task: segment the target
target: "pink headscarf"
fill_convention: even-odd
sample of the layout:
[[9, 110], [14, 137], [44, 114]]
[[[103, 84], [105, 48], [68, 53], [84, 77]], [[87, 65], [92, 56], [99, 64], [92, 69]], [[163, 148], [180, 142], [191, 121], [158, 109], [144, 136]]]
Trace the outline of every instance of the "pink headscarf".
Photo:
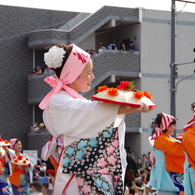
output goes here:
[[184, 126], [183, 131], [185, 132], [189, 129], [195, 125], [195, 104], [194, 102], [193, 111], [193, 118], [187, 122], [188, 123]]
[[175, 118], [171, 115], [163, 113], [162, 114], [162, 118], [161, 122], [160, 127], [156, 127], [155, 129], [155, 133], [153, 134], [151, 139], [155, 139], [161, 135], [162, 134], [162, 130], [163, 130], [167, 129], [174, 120]]
[[18, 139], [14, 138], [10, 140], [10, 148], [13, 149], [15, 144], [16, 144], [16, 143]]
[[39, 105], [40, 108], [43, 109], [47, 109], [49, 104], [49, 102], [52, 96], [59, 93], [61, 89], [63, 89], [74, 98], [84, 99], [81, 95], [71, 88], [66, 85], [74, 82], [82, 72], [88, 63], [90, 58], [90, 54], [86, 52], [74, 44], [72, 44], [68, 46], [73, 48], [64, 66], [60, 75], [60, 78], [55, 78], [51, 76], [44, 79], [44, 81], [48, 83], [53, 88], [44, 98]]

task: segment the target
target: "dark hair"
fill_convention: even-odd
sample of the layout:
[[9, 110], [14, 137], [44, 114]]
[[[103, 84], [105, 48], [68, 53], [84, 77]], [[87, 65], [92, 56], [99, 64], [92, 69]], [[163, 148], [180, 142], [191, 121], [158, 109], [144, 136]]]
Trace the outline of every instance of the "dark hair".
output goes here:
[[141, 169], [140, 172], [141, 175], [145, 173], [143, 169]]
[[154, 129], [152, 129], [151, 136], [157, 131]]
[[147, 172], [151, 172], [150, 168], [146, 167], [145, 169]]
[[41, 185], [47, 189], [49, 188], [49, 183], [44, 183]]
[[39, 181], [35, 181], [29, 185], [31, 186], [29, 187], [33, 187], [32, 186], [39, 192], [41, 192], [42, 188], [42, 185]]
[[140, 181], [135, 181], [136, 186], [141, 188], [142, 184], [142, 182]]
[[15, 144], [22, 141], [20, 139], [19, 140], [18, 138], [15, 143]]
[[35, 170], [40, 171], [40, 167], [37, 166], [36, 165]]
[[129, 194], [133, 194], [134, 195], [135, 194], [135, 190], [133, 188], [129, 188]]
[[65, 44], [56, 44], [57, 47], [64, 49], [65, 52], [66, 50], [66, 53], [63, 60], [62, 65], [63, 66], [59, 66], [61, 67], [55, 69], [51, 68], [55, 73], [58, 78], [60, 78], [60, 75], [63, 68], [65, 64], [65, 63], [67, 60], [72, 50], [72, 47], [69, 47]]
[[39, 176], [44, 177], [45, 176], [45, 172], [44, 171], [40, 171], [39, 174]]
[[22, 144], [21, 140], [16, 138], [16, 140], [14, 144], [13, 145], [14, 148], [15, 144], [18, 144], [16, 143], [21, 142]]
[[[162, 113], [158, 113], [156, 118], [155, 121], [158, 127], [160, 127], [160, 126], [162, 119]], [[173, 119], [173, 120], [170, 124], [169, 126], [173, 125], [171, 124], [176, 124], [176, 119]], [[163, 133], [166, 133], [167, 131], [167, 129], [162, 130]]]
[[195, 104], [195, 102], [192, 102], [191, 105], [191, 110], [194, 110]]

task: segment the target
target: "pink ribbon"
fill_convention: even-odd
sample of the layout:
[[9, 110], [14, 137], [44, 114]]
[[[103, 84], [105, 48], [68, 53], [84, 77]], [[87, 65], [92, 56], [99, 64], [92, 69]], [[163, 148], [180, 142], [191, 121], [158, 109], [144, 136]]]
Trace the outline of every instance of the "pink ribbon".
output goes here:
[[73, 98], [84, 99], [80, 94], [71, 88], [66, 85], [74, 82], [82, 72], [88, 63], [90, 58], [90, 54], [86, 52], [77, 46], [73, 44], [72, 44], [68, 46], [73, 48], [64, 66], [60, 75], [60, 78], [48, 77], [43, 80], [48, 83], [53, 88], [44, 98], [39, 105], [40, 108], [43, 109], [47, 109], [49, 106], [49, 102], [52, 96], [59, 93], [61, 91], [60, 90], [64, 89], [67, 93], [73, 97]]

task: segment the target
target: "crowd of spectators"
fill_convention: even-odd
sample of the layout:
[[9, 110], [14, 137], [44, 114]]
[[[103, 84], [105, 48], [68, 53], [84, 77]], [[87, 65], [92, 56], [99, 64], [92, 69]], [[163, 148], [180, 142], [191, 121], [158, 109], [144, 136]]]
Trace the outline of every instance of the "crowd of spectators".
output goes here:
[[[90, 49], [86, 50], [89, 54], [90, 53], [92, 59], [98, 56], [98, 52], [99, 53], [105, 49], [115, 50], [120, 50], [131, 51], [129, 52], [134, 53], [135, 49], [135, 45], [134, 45], [133, 41], [129, 41], [126, 43], [127, 42], [122, 42], [119, 47], [119, 49], [117, 47], [115, 43], [112, 43], [107, 46], [106, 47], [104, 43], [98, 43], [98, 47], [97, 52], [95, 48]], [[40, 66], [36, 66], [32, 73], [28, 74], [27, 77], [36, 76], [34, 75], [38, 75], [53, 76], [54, 75], [54, 71], [52, 70], [51, 70], [47, 65], [45, 69], [41, 68]]]
[[157, 193], [155, 189], [152, 189], [147, 186], [148, 182], [149, 182], [152, 165], [150, 158], [150, 153], [149, 151], [148, 155], [144, 154], [142, 154], [142, 157], [136, 157], [134, 151], [132, 151], [127, 154], [127, 170], [125, 180], [125, 185], [126, 189], [125, 191], [125, 195], [157, 195]]
[[49, 68], [50, 67], [46, 66], [46, 69], [41, 68], [40, 66], [36, 66], [32, 73], [28, 74], [27, 77], [29, 77], [37, 75], [41, 75], [50, 76], [54, 75], [54, 71]]
[[53, 169], [47, 169], [47, 166], [45, 162], [42, 162], [40, 165], [38, 162], [38, 164], [34, 166], [33, 175], [33, 181], [30, 185], [31, 195], [52, 195], [53, 193], [54, 180], [55, 174], [55, 170]]
[[34, 124], [30, 126], [29, 133], [31, 133], [36, 132], [34, 133], [47, 132], [48, 131], [44, 123], [42, 121], [41, 123], [35, 122]]
[[88, 52], [91, 56], [92, 59], [98, 56], [99, 53], [106, 49], [113, 50], [119, 50], [128, 51], [132, 53], [134, 53], [135, 49], [135, 45], [134, 42], [129, 40], [130, 41], [123, 42], [125, 41], [121, 42], [121, 43], [119, 47], [117, 49], [117, 45], [115, 43], [111, 43], [107, 46], [106, 47], [104, 43], [98, 43], [98, 48], [97, 50], [94, 48], [85, 50], [87, 51], [85, 52]]

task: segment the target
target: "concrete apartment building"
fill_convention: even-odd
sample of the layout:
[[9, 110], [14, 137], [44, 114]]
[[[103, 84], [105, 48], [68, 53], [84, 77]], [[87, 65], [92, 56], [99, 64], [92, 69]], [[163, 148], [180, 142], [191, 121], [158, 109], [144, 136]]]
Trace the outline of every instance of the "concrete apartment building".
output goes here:
[[[1, 83], [0, 88], [1, 94], [0, 99], [1, 129], [0, 131], [4, 139], [8, 139], [16, 137], [21, 139], [25, 149], [41, 151], [41, 148], [50, 137], [49, 133], [34, 133], [28, 134], [29, 127], [36, 121], [42, 123], [42, 111], [38, 108], [38, 104], [51, 88], [42, 80], [46, 77], [42, 75], [30, 77], [25, 76], [31, 72], [36, 65], [46, 69], [43, 59], [44, 53], [53, 45], [57, 43], [76, 44], [85, 50], [93, 48], [98, 49], [98, 43], [102, 41], [106, 46], [114, 42], [119, 50], [120, 43], [124, 40], [133, 40], [136, 46], [136, 52], [132, 53], [125, 51], [107, 49], [102, 52], [93, 60], [94, 66], [94, 73], [96, 77], [89, 92], [81, 94], [87, 98], [96, 93], [97, 87], [101, 85], [116, 86], [120, 81], [124, 80], [135, 81], [137, 89], [150, 92], [153, 96], [153, 101], [158, 107], [150, 113], [144, 114], [133, 113], [126, 116], [126, 147], [134, 150], [137, 156], [150, 151], [151, 149], [148, 142], [148, 122], [160, 112], [170, 113], [170, 69], [171, 47], [171, 11], [148, 10], [141, 8], [132, 9], [128, 8], [104, 6], [94, 13], [84, 13], [36, 9], [8, 6], [0, 6], [0, 68], [0, 75]], [[194, 77], [185, 78], [194, 73], [195, 65], [193, 62], [186, 65], [177, 66], [178, 75], [176, 81], [176, 102], [177, 134], [182, 133], [182, 128], [192, 115], [190, 108], [191, 102], [195, 101]], [[195, 45], [195, 14], [178, 12], [176, 15], [176, 47], [175, 58], [176, 64], [190, 62], [194, 60], [195, 56], [193, 49]]]

